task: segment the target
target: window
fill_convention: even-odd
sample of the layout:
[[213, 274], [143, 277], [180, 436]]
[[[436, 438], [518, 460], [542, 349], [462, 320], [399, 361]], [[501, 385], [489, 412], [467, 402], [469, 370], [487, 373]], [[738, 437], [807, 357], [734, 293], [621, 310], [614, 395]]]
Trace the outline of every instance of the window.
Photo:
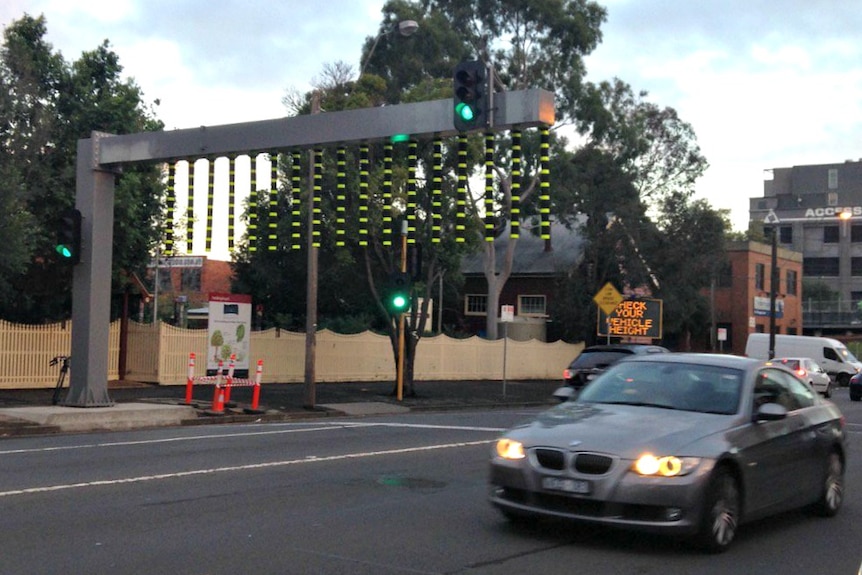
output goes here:
[[793, 240], [793, 230], [792, 226], [779, 226], [779, 242], [783, 244], [792, 244]]
[[717, 287], [724, 288], [729, 288], [733, 286], [733, 273], [732, 264], [729, 262], [725, 262], [718, 271], [717, 278]]
[[201, 288], [201, 268], [183, 268], [181, 271], [181, 287], [180, 291], [191, 292], [199, 292]]
[[755, 289], [763, 291], [765, 288], [765, 265], [761, 263], [755, 264]]
[[828, 206], [833, 207], [837, 207], [838, 205], [838, 194], [835, 192], [829, 192], [827, 195], [827, 202]]
[[158, 276], [159, 285], [158, 290], [164, 293], [169, 292], [174, 292], [171, 269], [160, 269]]
[[862, 257], [851, 257], [851, 276], [857, 277], [862, 276]]
[[797, 287], [798, 275], [796, 270], [786, 270], [786, 295], [797, 295]]
[[814, 405], [814, 391], [801, 381], [786, 372], [773, 369], [765, 369], [758, 375], [754, 390], [754, 409], [756, 410], [765, 403], [776, 403], [791, 411]]
[[838, 169], [833, 168], [828, 170], [828, 189], [833, 190], [838, 188]]
[[862, 225], [858, 224], [852, 224], [851, 227], [851, 242], [858, 243], [862, 242]]
[[823, 243], [839, 243], [839, 226], [828, 225], [823, 227]]
[[546, 316], [546, 297], [543, 295], [520, 295], [518, 298], [519, 315], [532, 316]]
[[812, 257], [803, 259], [803, 274], [808, 277], [819, 276], [835, 277], [839, 276], [839, 258], [835, 257]]
[[487, 295], [483, 294], [467, 294], [465, 301], [465, 315], [486, 315], [487, 311]]

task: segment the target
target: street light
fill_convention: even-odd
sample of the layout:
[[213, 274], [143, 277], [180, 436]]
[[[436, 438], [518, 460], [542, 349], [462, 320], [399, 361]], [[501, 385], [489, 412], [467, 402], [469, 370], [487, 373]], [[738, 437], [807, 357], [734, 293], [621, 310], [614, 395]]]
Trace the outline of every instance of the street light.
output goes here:
[[381, 38], [382, 37], [396, 30], [396, 28], [401, 36], [408, 37], [412, 35], [418, 30], [419, 26], [417, 22], [413, 20], [403, 20], [396, 25], [389, 29], [381, 31], [377, 36], [361, 68], [359, 76], [361, 78], [364, 74], [367, 66]]
[[770, 210], [764, 220], [764, 224], [771, 225], [771, 254], [770, 277], [770, 313], [768, 358], [773, 359], [775, 355], [776, 315], [776, 304], [778, 277], [777, 256], [777, 240], [779, 219], [773, 210]]

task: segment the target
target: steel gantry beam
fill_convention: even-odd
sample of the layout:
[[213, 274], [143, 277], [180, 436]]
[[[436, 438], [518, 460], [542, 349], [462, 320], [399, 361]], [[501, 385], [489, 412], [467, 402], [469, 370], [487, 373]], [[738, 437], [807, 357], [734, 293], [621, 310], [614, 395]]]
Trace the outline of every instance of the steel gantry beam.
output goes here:
[[[114, 181], [117, 169], [128, 163], [167, 161], [192, 157], [218, 156], [259, 151], [320, 147], [386, 140], [397, 134], [406, 134], [414, 138], [446, 137], [457, 134], [453, 123], [452, 98], [432, 101], [307, 115], [254, 122], [125, 135], [112, 135], [94, 132], [91, 138], [78, 141], [76, 207], [82, 212], [82, 258], [73, 273], [72, 365], [69, 391], [63, 405], [79, 407], [112, 406], [107, 387], [108, 363], [108, 346], [113, 227]], [[515, 127], [529, 127], [554, 124], [555, 119], [554, 100], [552, 92], [532, 89], [519, 91], [495, 93], [492, 126], [488, 131], [502, 131]]]

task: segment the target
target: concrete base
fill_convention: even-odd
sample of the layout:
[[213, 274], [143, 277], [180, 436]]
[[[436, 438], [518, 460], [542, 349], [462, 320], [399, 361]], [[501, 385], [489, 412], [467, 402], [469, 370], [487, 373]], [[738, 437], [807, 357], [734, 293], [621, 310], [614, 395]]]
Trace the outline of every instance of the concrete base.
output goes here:
[[145, 427], [177, 426], [187, 419], [195, 419], [197, 415], [195, 409], [190, 406], [167, 405], [146, 403], [121, 403], [109, 407], [87, 408], [79, 408], [59, 406], [44, 406], [7, 408], [2, 411], [5, 416], [44, 425], [57, 427], [64, 432], [135, 429]]

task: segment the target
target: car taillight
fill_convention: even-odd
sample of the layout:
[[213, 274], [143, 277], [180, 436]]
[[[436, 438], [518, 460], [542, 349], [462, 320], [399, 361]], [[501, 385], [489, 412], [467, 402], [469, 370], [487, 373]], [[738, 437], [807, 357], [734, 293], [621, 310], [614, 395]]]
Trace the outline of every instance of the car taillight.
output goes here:
[[565, 369], [563, 373], [563, 378], [566, 379], [571, 379], [573, 376], [572, 371], [568, 369]]
[[801, 377], [805, 377], [806, 375], [806, 370], [802, 368], [801, 368], [796, 371], [797, 375]]

